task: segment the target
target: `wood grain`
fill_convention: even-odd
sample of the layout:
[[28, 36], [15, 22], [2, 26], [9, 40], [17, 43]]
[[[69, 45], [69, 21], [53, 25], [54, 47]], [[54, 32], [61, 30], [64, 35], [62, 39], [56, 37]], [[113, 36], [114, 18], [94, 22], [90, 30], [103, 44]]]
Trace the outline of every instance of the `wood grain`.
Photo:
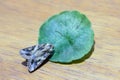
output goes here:
[[[120, 0], [0, 0], [0, 53], [0, 80], [120, 80]], [[95, 46], [94, 51], [89, 59], [87, 59], [83, 62], [79, 63], [68, 64], [68, 65], [49, 62], [43, 66], [33, 73], [29, 73], [26, 66], [24, 66], [21, 64], [24, 60], [19, 54], [19, 50], [25, 47], [27, 47], [33, 45], [37, 43], [38, 34], [38, 30], [41, 24], [49, 17], [64, 10], [77, 10], [87, 15], [89, 19], [90, 19], [92, 23], [92, 27], [95, 33]]]

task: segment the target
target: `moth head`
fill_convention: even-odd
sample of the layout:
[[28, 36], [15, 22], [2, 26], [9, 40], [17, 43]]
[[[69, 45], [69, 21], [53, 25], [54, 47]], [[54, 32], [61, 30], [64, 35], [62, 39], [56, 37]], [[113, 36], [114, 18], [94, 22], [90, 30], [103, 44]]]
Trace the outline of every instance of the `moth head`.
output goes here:
[[42, 45], [42, 49], [43, 47], [42, 51], [44, 52], [48, 51], [46, 52], [52, 52], [54, 47], [53, 46], [53, 45], [47, 43], [47, 44]]

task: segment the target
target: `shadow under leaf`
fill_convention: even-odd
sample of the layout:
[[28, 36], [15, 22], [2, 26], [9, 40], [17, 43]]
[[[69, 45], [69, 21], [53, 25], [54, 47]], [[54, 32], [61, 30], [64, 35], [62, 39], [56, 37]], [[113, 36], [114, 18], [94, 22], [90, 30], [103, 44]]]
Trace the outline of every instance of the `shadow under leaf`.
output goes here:
[[94, 51], [94, 49], [95, 41], [90, 51], [84, 56], [80, 59], [72, 61], [72, 62], [68, 64], [71, 64], [82, 63], [83, 62], [87, 59], [91, 57], [91, 56]]
[[[63, 64], [67, 65], [80, 63], [84, 62], [86, 59], [90, 58], [90, 57], [94, 51], [94, 50], [95, 40], [91, 49], [86, 55], [81, 58], [77, 60], [73, 60], [72, 62], [68, 63], [61, 63], [59, 64]], [[58, 63], [60, 62], [56, 62], [54, 63]]]

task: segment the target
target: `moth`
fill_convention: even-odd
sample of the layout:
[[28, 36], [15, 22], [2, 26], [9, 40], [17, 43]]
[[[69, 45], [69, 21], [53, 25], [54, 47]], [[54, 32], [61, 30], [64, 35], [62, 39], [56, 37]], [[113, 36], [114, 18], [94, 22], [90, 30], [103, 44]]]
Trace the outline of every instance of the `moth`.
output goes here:
[[46, 43], [48, 44], [39, 44], [29, 47], [25, 48], [20, 50], [20, 54], [25, 60], [26, 58], [28, 70], [29, 72], [33, 72], [35, 70], [47, 59], [51, 56], [53, 55], [54, 48], [53, 45]]

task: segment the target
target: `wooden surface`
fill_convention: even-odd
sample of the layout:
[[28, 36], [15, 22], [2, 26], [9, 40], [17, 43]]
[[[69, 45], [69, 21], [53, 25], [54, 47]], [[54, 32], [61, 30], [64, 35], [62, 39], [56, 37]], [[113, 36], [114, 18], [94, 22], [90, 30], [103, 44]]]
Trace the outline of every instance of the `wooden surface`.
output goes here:
[[[0, 0], [0, 80], [120, 80], [120, 0]], [[37, 43], [39, 26], [49, 17], [64, 10], [77, 10], [87, 15], [89, 19], [90, 19], [92, 23], [92, 27], [95, 33], [95, 46], [94, 51], [90, 57], [90, 58], [85, 60], [84, 62], [65, 65], [66, 64], [60, 64], [49, 62], [43, 66], [33, 73], [30, 73], [27, 71], [27, 67], [21, 64], [24, 60], [19, 54], [19, 50], [25, 47], [31, 46]]]

